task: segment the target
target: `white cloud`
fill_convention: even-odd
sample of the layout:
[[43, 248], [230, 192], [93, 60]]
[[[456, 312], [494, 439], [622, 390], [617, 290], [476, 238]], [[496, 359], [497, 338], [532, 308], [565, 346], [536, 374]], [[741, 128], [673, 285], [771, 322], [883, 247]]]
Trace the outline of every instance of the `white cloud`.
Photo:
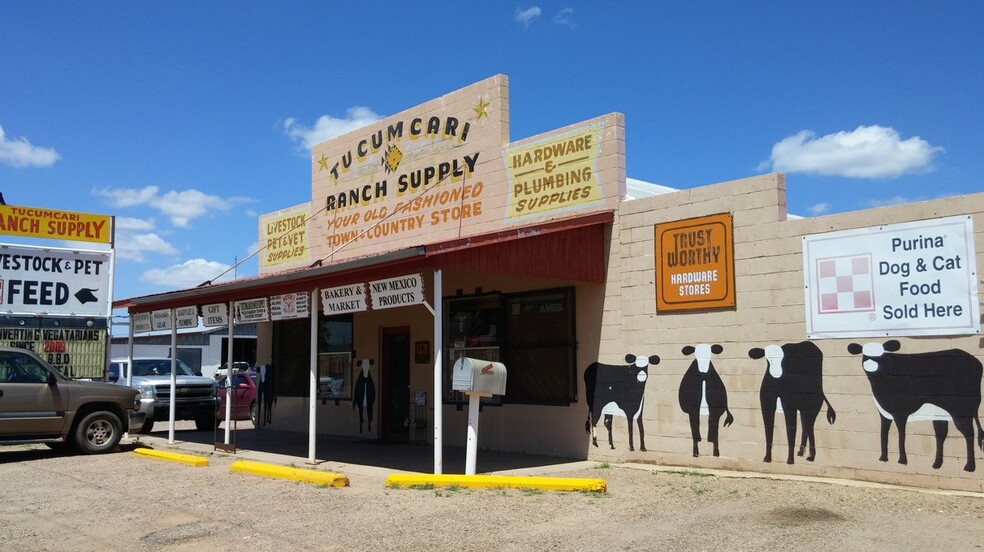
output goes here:
[[807, 210], [810, 214], [815, 216], [823, 214], [829, 212], [831, 208], [831, 203], [822, 202], [808, 207]]
[[917, 137], [903, 140], [892, 127], [860, 126], [853, 131], [843, 131], [817, 138], [814, 132], [805, 130], [783, 139], [773, 146], [770, 160], [760, 165], [760, 169], [771, 166], [773, 170], [786, 173], [800, 173], [868, 179], [892, 179], [907, 173], [933, 171], [933, 155], [946, 150]]
[[118, 233], [116, 243], [116, 253], [119, 258], [131, 260], [138, 262], [145, 262], [147, 259], [145, 254], [177, 255], [178, 251], [175, 247], [155, 233], [152, 232], [148, 233]]
[[542, 14], [542, 10], [537, 5], [523, 10], [517, 7], [515, 14], [515, 21], [521, 24], [527, 29], [532, 22], [532, 21], [537, 18]]
[[149, 230], [155, 228], [155, 224], [154, 219], [142, 219], [130, 217], [124, 217], [120, 216], [115, 218], [115, 222], [117, 231], [126, 230], [132, 231]]
[[141, 219], [129, 217], [116, 217], [116, 239], [115, 246], [117, 257], [138, 262], [147, 262], [147, 254], [177, 256], [178, 250], [154, 231], [155, 224], [153, 219]]
[[164, 269], [154, 269], [144, 272], [140, 281], [172, 289], [185, 289], [194, 287], [206, 281], [211, 280], [215, 283], [219, 281], [227, 281], [232, 279], [232, 271], [220, 278], [218, 276], [232, 267], [223, 263], [197, 258], [186, 261], [181, 264], [176, 264]]
[[566, 26], [572, 29], [577, 29], [577, 24], [573, 20], [574, 9], [570, 8], [565, 8], [553, 16], [552, 20], [554, 24]]
[[0, 125], [0, 162], [9, 165], [20, 168], [27, 167], [45, 167], [53, 165], [60, 157], [54, 149], [34, 146], [24, 137], [7, 139], [3, 129]]
[[141, 189], [127, 188], [120, 188], [112, 189], [108, 188], [96, 189], [93, 193], [108, 199], [111, 206], [116, 207], [131, 207], [143, 205], [149, 206], [166, 215], [174, 226], [182, 228], [188, 227], [192, 220], [206, 215], [215, 210], [227, 211], [238, 203], [246, 203], [254, 200], [244, 197], [222, 198], [218, 196], [211, 195], [192, 189], [181, 191], [169, 191], [160, 195], [158, 186], [147, 186]]
[[315, 145], [373, 123], [383, 118], [367, 107], [357, 106], [348, 109], [344, 118], [335, 118], [328, 115], [321, 115], [313, 127], [307, 127], [292, 118], [286, 119], [283, 124], [284, 130], [288, 137], [302, 145], [305, 149], [309, 150]]
[[919, 201], [914, 199], [901, 196], [895, 196], [890, 198], [870, 200], [865, 203], [868, 208], [873, 208], [897, 205]]

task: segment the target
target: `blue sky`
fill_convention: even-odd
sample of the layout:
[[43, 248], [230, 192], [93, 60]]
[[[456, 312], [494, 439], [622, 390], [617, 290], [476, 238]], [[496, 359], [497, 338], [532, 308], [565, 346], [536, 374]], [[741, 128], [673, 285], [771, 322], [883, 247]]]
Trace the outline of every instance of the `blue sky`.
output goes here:
[[[628, 177], [683, 189], [773, 171], [786, 173], [789, 212], [812, 216], [984, 191], [984, 55], [982, 2], [576, 2], [508, 4], [442, 1], [402, 3], [286, 2], [64, 2], [8, 0], [0, 3], [0, 190], [9, 204], [116, 215], [117, 223], [116, 299], [189, 287], [214, 277], [251, 253], [257, 239], [257, 215], [310, 200], [310, 145], [498, 73], [510, 78], [510, 134], [516, 140], [615, 111], [625, 113]], [[255, 276], [258, 264], [252, 258], [229, 275]]]

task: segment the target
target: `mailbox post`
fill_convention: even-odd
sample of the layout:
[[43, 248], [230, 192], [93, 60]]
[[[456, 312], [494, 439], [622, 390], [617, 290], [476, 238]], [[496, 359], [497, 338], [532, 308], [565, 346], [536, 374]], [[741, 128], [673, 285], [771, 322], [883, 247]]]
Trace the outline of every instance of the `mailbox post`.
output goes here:
[[464, 392], [469, 398], [465, 475], [475, 475], [476, 468], [480, 397], [490, 397], [494, 395], [504, 395], [506, 384], [506, 368], [502, 363], [466, 357], [461, 357], [453, 364], [452, 389]]

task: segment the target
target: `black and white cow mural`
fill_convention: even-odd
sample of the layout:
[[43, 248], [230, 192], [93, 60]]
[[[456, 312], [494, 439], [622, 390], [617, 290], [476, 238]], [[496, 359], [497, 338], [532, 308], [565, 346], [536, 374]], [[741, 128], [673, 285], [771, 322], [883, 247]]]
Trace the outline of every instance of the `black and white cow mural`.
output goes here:
[[679, 391], [679, 402], [682, 410], [689, 415], [693, 444], [693, 457], [699, 457], [698, 444], [701, 440], [700, 425], [700, 415], [708, 415], [708, 440], [713, 446], [713, 456], [720, 456], [718, 437], [720, 417], [726, 413], [725, 428], [735, 420], [728, 408], [727, 391], [711, 360], [712, 354], [719, 354], [724, 351], [721, 345], [699, 344], [695, 346], [685, 346], [682, 350], [683, 355], [688, 356], [693, 354], [695, 358], [681, 380]]
[[763, 348], [752, 348], [747, 352], [751, 359], [766, 358], [767, 368], [760, 389], [760, 402], [765, 430], [766, 448], [764, 462], [771, 462], [776, 412], [781, 411], [784, 415], [788, 448], [787, 463], [793, 465], [797, 426], [797, 413], [799, 413], [802, 432], [798, 455], [802, 457], [808, 444], [809, 451], [806, 461], [814, 461], [816, 454], [814, 424], [825, 402], [827, 406], [827, 422], [833, 424], [837, 415], [823, 392], [822, 379], [823, 354], [815, 344], [809, 341], [779, 345], [771, 344]]
[[614, 415], [627, 418], [628, 426], [629, 450], [634, 452], [633, 433], [633, 420], [637, 421], [639, 432], [640, 450], [645, 452], [644, 431], [642, 415], [646, 383], [648, 379], [648, 368], [650, 364], [657, 365], [661, 360], [656, 354], [648, 357], [629, 354], [625, 356], [626, 365], [612, 365], [596, 362], [589, 365], [584, 373], [586, 399], [589, 411], [584, 430], [591, 435], [593, 446], [598, 447], [595, 428], [600, 418], [604, 417], [604, 424], [608, 431], [608, 439], [611, 449], [615, 449], [612, 438], [612, 424]]
[[899, 464], [907, 464], [905, 445], [906, 424], [910, 421], [932, 421], [936, 443], [936, 453], [933, 468], [938, 470], [943, 464], [943, 444], [948, 432], [948, 422], [952, 421], [955, 427], [965, 438], [968, 458], [963, 470], [975, 472], [974, 426], [976, 422], [978, 446], [984, 451], [984, 434], [979, 417], [981, 397], [982, 363], [971, 354], [959, 349], [910, 354], [897, 354], [901, 344], [896, 339], [882, 343], [872, 342], [863, 345], [852, 343], [848, 346], [848, 353], [862, 355], [862, 366], [868, 378], [881, 420], [881, 461], [887, 461], [888, 433], [893, 420], [897, 426], [899, 446]]
[[371, 432], [371, 426], [373, 419], [374, 406], [376, 395], [375, 387], [371, 373], [370, 368], [374, 363], [374, 359], [358, 359], [355, 363], [359, 373], [355, 384], [353, 396], [353, 409], [357, 407], [359, 414], [359, 433], [363, 433], [363, 424], [366, 417], [368, 421], [368, 431]]

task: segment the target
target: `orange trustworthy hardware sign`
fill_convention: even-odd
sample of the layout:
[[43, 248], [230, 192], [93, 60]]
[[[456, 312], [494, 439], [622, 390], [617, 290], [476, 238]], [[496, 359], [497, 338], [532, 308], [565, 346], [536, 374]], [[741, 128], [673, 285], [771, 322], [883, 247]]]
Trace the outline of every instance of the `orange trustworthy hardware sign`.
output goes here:
[[675, 311], [735, 307], [735, 289], [733, 243], [733, 222], [731, 214], [725, 213], [659, 224], [655, 226], [656, 283], [657, 311]]
[[0, 205], [0, 234], [40, 238], [57, 239], [112, 244], [112, 216], [9, 205]]

